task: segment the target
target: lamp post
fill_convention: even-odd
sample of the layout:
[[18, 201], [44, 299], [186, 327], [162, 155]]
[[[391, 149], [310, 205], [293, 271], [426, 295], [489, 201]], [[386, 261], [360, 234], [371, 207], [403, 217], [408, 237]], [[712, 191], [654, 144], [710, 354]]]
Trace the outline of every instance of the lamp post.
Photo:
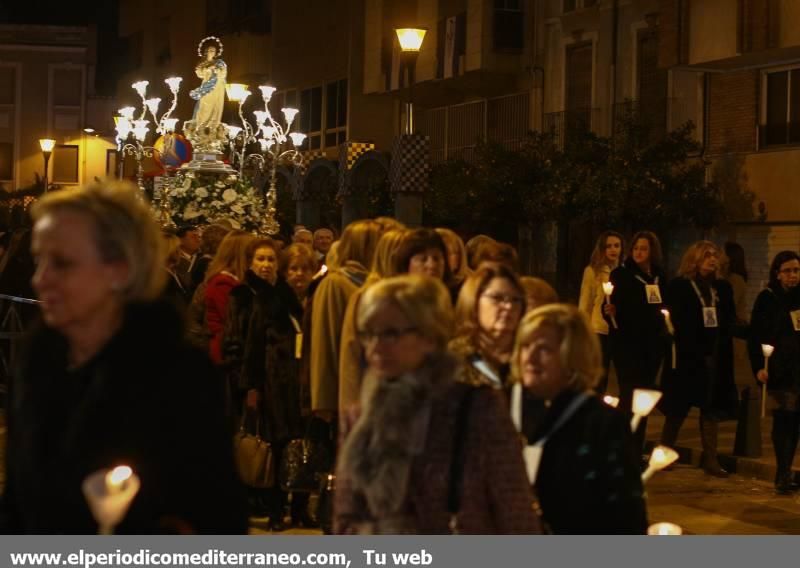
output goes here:
[[47, 192], [48, 190], [48, 166], [50, 157], [56, 142], [54, 139], [39, 139], [40, 146], [44, 159], [44, 191]]
[[414, 129], [413, 116], [413, 85], [415, 80], [414, 73], [416, 62], [427, 30], [423, 28], [397, 28], [395, 30], [402, 53], [405, 57], [406, 76], [408, 81], [409, 89], [409, 96], [406, 105], [406, 118], [404, 126], [404, 134], [412, 134]]

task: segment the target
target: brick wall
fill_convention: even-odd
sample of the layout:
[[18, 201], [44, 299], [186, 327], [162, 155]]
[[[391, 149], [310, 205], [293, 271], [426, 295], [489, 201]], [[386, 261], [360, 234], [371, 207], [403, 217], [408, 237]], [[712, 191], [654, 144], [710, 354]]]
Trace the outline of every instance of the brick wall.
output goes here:
[[708, 152], [711, 156], [727, 152], [744, 152], [756, 150], [756, 135], [758, 116], [758, 94], [759, 76], [758, 71], [746, 71], [742, 72], [709, 75]]

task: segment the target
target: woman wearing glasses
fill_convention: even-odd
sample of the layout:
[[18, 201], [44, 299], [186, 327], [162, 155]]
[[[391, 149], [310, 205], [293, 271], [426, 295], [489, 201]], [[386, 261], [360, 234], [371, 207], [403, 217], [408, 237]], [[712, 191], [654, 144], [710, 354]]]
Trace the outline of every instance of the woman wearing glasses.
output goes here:
[[461, 380], [470, 384], [491, 386], [495, 388], [506, 388], [510, 369], [510, 362], [516, 331], [525, 310], [525, 291], [516, 274], [508, 268], [499, 264], [488, 264], [479, 269], [466, 280], [461, 290], [456, 306], [456, 334], [449, 346], [450, 351], [465, 361]]
[[342, 534], [530, 534], [540, 532], [540, 525], [533, 509], [533, 500], [522, 459], [521, 447], [501, 394], [492, 388], [477, 389], [455, 381], [457, 362], [446, 350], [454, 321], [449, 292], [438, 279], [416, 276], [402, 276], [385, 279], [365, 290], [357, 311], [357, 334], [364, 347], [367, 366], [359, 406], [346, 414], [343, 421], [344, 443], [339, 454], [335, 498], [334, 532]]
[[732, 289], [729, 283], [718, 276], [720, 251], [713, 242], [699, 241], [689, 247], [682, 260], [677, 276], [668, 286], [666, 298], [675, 332], [676, 368], [664, 374], [663, 386], [664, 394], [661, 409], [666, 418], [662, 435], [662, 444], [674, 447], [681, 427], [691, 407], [700, 408], [700, 425], [703, 454], [702, 467], [707, 474], [718, 477], [727, 477], [728, 473], [720, 466], [717, 456], [718, 425], [720, 421], [736, 417], [738, 398], [733, 376], [733, 334], [736, 322], [736, 316]]
[[[798, 490], [798, 485], [793, 481], [792, 464], [800, 433], [800, 349], [800, 298], [797, 285], [800, 281], [800, 256], [792, 251], [782, 251], [776, 255], [771, 265], [769, 285], [757, 296], [752, 313], [749, 343], [750, 358], [753, 371], [758, 381], [765, 383], [774, 402], [772, 436], [777, 466], [775, 485], [777, 494], [786, 495]], [[775, 347], [767, 369], [762, 351], [761, 344], [767, 344]]]

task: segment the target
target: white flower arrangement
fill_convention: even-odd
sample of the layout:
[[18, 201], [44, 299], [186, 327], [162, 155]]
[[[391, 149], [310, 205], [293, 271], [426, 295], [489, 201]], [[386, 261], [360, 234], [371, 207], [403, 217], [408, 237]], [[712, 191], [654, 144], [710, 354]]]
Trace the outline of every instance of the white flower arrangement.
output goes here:
[[173, 213], [173, 220], [177, 225], [210, 223], [223, 219], [228, 220], [234, 228], [251, 231], [255, 231], [261, 222], [264, 214], [264, 199], [249, 180], [232, 175], [221, 177], [214, 174], [188, 172], [176, 175], [168, 192], [169, 205]]

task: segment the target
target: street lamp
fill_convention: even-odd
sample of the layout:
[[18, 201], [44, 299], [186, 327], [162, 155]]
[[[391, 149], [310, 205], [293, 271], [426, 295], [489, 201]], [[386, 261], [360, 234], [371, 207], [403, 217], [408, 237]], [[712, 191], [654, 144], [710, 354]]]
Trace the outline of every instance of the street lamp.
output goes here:
[[47, 192], [48, 188], [48, 165], [51, 154], [56, 143], [55, 139], [39, 139], [40, 146], [44, 159], [44, 191]]
[[405, 59], [406, 75], [409, 87], [409, 96], [406, 105], [406, 118], [404, 129], [404, 134], [412, 134], [414, 129], [413, 118], [413, 84], [415, 80], [414, 73], [417, 58], [419, 54], [427, 30], [423, 28], [396, 28], [395, 32], [403, 54], [405, 54]]

